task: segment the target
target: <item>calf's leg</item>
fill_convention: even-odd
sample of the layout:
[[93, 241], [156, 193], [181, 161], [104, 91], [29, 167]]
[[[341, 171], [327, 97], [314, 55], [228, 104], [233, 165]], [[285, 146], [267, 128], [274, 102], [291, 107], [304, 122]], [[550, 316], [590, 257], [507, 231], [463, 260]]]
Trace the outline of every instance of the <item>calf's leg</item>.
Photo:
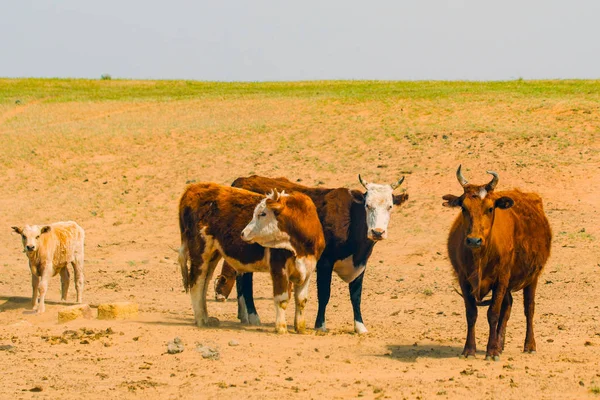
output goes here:
[[38, 307], [39, 289], [39, 283], [40, 279], [36, 274], [32, 273], [32, 309], [35, 309], [34, 310]]
[[61, 301], [65, 302], [67, 299], [68, 292], [70, 281], [70, 274], [67, 266], [65, 266], [60, 270], [61, 288]]
[[288, 275], [286, 267], [286, 259], [284, 255], [287, 251], [278, 250], [272, 249], [271, 256], [270, 270], [272, 278], [273, 286], [274, 303], [275, 307], [276, 317], [275, 327], [276, 333], [283, 334], [288, 333], [285, 312], [289, 301], [288, 288]]
[[74, 272], [74, 278], [77, 297], [77, 303], [83, 303], [84, 279], [84, 264], [83, 255], [81, 254], [80, 256], [76, 257], [75, 261], [72, 263]]

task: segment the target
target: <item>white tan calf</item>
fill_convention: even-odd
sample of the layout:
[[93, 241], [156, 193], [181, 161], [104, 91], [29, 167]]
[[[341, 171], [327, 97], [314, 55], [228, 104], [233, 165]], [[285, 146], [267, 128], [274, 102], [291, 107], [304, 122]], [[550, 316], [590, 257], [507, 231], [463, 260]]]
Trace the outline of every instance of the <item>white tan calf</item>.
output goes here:
[[21, 235], [24, 249], [29, 260], [29, 264], [32, 276], [32, 307], [42, 314], [45, 310], [45, 299], [50, 278], [58, 274], [61, 278], [61, 300], [66, 302], [70, 275], [67, 267], [70, 263], [73, 267], [75, 284], [77, 293], [77, 303], [81, 303], [84, 285], [84, 230], [76, 222], [68, 221], [41, 226], [36, 225], [20, 227], [11, 227], [15, 232]]

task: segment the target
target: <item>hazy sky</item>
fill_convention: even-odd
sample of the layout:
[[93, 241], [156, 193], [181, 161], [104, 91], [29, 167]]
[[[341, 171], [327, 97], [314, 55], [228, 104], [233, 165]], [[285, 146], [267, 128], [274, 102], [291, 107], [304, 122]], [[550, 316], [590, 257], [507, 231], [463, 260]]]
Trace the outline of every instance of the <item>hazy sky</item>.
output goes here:
[[98, 78], [106, 72], [115, 78], [216, 80], [227, 81], [313, 80], [318, 79], [379, 79], [394, 80], [447, 79], [486, 80], [565, 78], [600, 78], [600, 0], [392, 0], [388, 1], [320, 0], [189, 1], [119, 0], [15, 0], [3, 2], [0, 14], [0, 77], [71, 77]]

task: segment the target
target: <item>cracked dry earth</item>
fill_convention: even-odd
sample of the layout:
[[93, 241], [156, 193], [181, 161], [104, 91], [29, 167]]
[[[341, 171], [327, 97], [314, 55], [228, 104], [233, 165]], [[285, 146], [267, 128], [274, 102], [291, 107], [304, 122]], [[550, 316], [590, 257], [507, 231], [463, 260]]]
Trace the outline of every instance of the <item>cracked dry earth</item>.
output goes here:
[[[499, 97], [485, 103], [476, 99], [455, 104], [450, 99], [342, 102], [331, 100], [257, 97], [153, 102], [35, 102], [15, 114], [13, 104], [0, 107], [0, 135], [3, 149], [0, 202], [0, 398], [164, 398], [422, 398], [597, 398], [600, 385], [600, 225], [598, 215], [600, 201], [599, 110], [598, 103], [550, 98], [538, 107], [539, 99]], [[405, 174], [410, 201], [393, 212], [387, 240], [377, 244], [366, 271], [362, 311], [369, 334], [354, 335], [347, 285], [335, 277], [327, 317], [328, 333], [275, 335], [270, 283], [267, 274], [255, 274], [256, 303], [264, 325], [256, 328], [238, 324], [236, 301], [215, 302], [210, 288], [209, 312], [221, 321], [219, 328], [195, 328], [189, 297], [183, 292], [174, 249], [178, 248], [177, 202], [188, 180], [224, 183], [251, 173], [300, 179], [306, 185], [359, 187], [357, 174], [375, 182], [391, 182]], [[521, 292], [516, 293], [505, 350], [498, 362], [483, 361], [488, 328], [484, 310], [480, 310], [477, 326], [477, 357], [459, 360], [466, 333], [463, 301], [452, 289], [456, 286], [445, 250], [446, 234], [457, 212], [441, 207], [443, 194], [461, 194], [454, 173], [459, 163], [470, 182], [486, 182], [486, 168], [500, 173], [499, 189], [516, 187], [541, 194], [553, 231], [552, 254], [538, 285], [535, 325], [538, 352], [532, 355], [521, 352], [526, 331]], [[50, 282], [45, 314], [30, 313], [30, 276], [19, 238], [10, 233], [10, 225], [73, 219], [86, 229], [85, 301], [94, 307], [103, 302], [132, 301], [140, 304], [139, 318], [125, 321], [81, 320], [57, 324], [57, 313], [61, 308], [58, 276]], [[316, 291], [313, 278], [307, 310], [309, 322], [316, 316]], [[166, 345], [179, 336], [184, 351], [169, 355]], [[204, 346], [218, 352], [219, 357], [204, 358], [198, 348]]]

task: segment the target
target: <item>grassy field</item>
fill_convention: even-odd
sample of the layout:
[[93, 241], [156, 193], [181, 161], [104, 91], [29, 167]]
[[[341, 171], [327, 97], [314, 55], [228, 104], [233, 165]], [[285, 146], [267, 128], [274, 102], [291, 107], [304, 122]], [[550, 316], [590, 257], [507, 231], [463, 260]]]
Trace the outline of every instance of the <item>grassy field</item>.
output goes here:
[[[72, 398], [85, 386], [90, 398], [155, 396], [160, 398], [244, 396], [254, 398], [284, 394], [289, 397], [364, 398], [578, 398], [594, 396], [600, 383], [598, 309], [600, 302], [598, 188], [600, 180], [600, 81], [417, 82], [333, 81], [285, 83], [31, 79], [0, 79], [0, 240], [0, 343], [16, 346], [13, 352], [0, 353], [1, 398], [31, 397], [30, 388], [41, 386], [46, 396]], [[209, 312], [223, 321], [219, 329], [194, 328], [189, 296], [182, 291], [174, 249], [178, 247], [177, 202], [188, 181], [211, 181], [223, 184], [252, 173], [289, 178], [310, 185], [359, 188], [357, 173], [369, 181], [392, 183], [404, 174], [410, 202], [393, 212], [389, 239], [377, 245], [366, 272], [362, 311], [370, 334], [363, 338], [353, 334], [347, 285], [335, 277], [328, 315], [329, 334], [279, 337], [271, 333], [274, 319], [269, 278], [264, 274], [257, 277], [256, 289], [263, 328], [242, 327], [237, 323], [235, 302], [209, 303]], [[446, 233], [457, 212], [441, 207], [443, 194], [461, 194], [454, 172], [460, 163], [468, 180], [478, 183], [487, 181], [489, 168], [500, 173], [499, 189], [516, 187], [541, 194], [554, 233], [552, 255], [540, 281], [536, 317], [538, 355], [522, 355], [525, 326], [519, 292], [508, 328], [507, 350], [499, 363], [483, 362], [483, 353], [474, 360], [458, 360], [466, 332], [462, 300], [453, 292], [454, 281], [445, 248]], [[96, 306], [100, 302], [130, 300], [141, 304], [138, 321], [77, 321], [57, 325], [59, 280], [51, 280], [46, 315], [29, 315], [30, 279], [20, 240], [9, 232], [12, 225], [68, 220], [75, 220], [86, 229], [86, 301]], [[109, 327], [118, 333], [84, 346], [74, 341], [56, 344], [45, 339], [85, 327], [102, 333]], [[205, 361], [193, 350], [196, 343], [211, 343], [221, 349], [221, 361]], [[187, 349], [178, 356], [165, 355], [166, 342], [180, 335]], [[488, 336], [484, 308], [477, 323], [478, 349], [483, 349]], [[307, 310], [309, 322], [316, 314], [316, 289], [312, 286]], [[240, 342], [240, 347], [227, 346], [232, 338]]]

